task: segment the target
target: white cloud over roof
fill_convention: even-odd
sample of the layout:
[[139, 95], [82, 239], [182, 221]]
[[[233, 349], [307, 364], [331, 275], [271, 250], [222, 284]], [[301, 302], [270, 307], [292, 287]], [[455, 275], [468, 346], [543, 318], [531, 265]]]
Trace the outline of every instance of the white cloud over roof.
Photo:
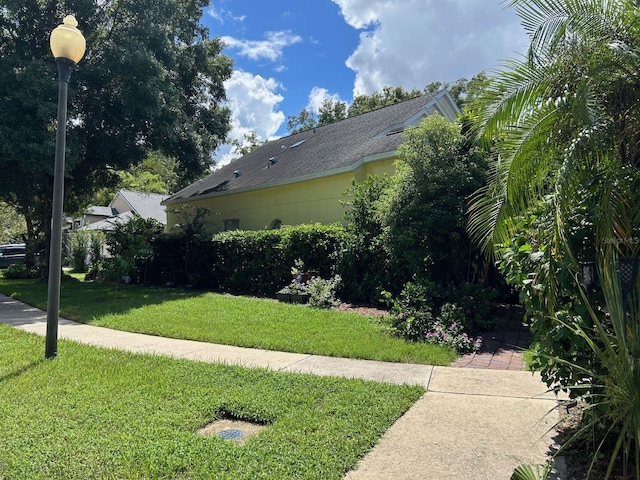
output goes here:
[[385, 86], [401, 86], [407, 89], [424, 87], [426, 79], [452, 82], [463, 77], [469, 78], [479, 72], [498, 68], [500, 61], [524, 53], [527, 45], [527, 40], [513, 10], [504, 8], [503, 2], [481, 0], [333, 0], [340, 8], [345, 21], [357, 29], [363, 29], [358, 47], [346, 61], [347, 66], [356, 72], [354, 94], [369, 94], [380, 90]]
[[[355, 73], [352, 95], [370, 94], [383, 88], [399, 86], [407, 90], [424, 88], [428, 83], [435, 81], [453, 82], [462, 77], [470, 78], [482, 71], [490, 72], [500, 67], [502, 61], [525, 53], [528, 41], [513, 9], [506, 9], [503, 0], [332, 0], [340, 9], [341, 20], [360, 33], [359, 37], [350, 54], [345, 54], [344, 65]], [[239, 26], [238, 35], [221, 37], [232, 55], [252, 62], [262, 74], [250, 73], [252, 66], [245, 65], [243, 70], [238, 69], [225, 85], [228, 99], [233, 112], [232, 129], [229, 140], [242, 140], [245, 134], [253, 132], [262, 140], [272, 139], [286, 122], [287, 116], [298, 115], [298, 111], [283, 112], [280, 105], [295, 86], [281, 83], [285, 71], [296, 69], [296, 65], [288, 63], [294, 54], [285, 55], [288, 48], [299, 49], [319, 42], [316, 38], [301, 37], [306, 33], [286, 29], [258, 31], [260, 39], [250, 38], [245, 23], [245, 17], [236, 15], [225, 9], [211, 6], [208, 13], [220, 23], [232, 21]], [[330, 90], [332, 86], [318, 81], [308, 92], [308, 107], [315, 113], [325, 98], [351, 103], [351, 98], [341, 98]], [[228, 147], [218, 151], [218, 162], [229, 162]], [[302, 71], [297, 78], [311, 73]], [[279, 13], [286, 17], [289, 12]], [[269, 74], [263, 73], [268, 66]]]

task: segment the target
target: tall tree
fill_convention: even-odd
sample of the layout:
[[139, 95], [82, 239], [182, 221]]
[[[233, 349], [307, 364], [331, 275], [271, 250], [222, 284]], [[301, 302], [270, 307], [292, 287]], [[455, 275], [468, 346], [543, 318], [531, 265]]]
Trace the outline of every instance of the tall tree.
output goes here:
[[397, 173], [393, 177], [393, 186], [387, 194], [386, 212], [384, 222], [396, 265], [394, 270], [403, 283], [411, 279], [413, 275], [425, 276], [435, 281], [461, 282], [467, 280], [469, 262], [472, 257], [470, 241], [466, 233], [466, 198], [483, 184], [486, 178], [486, 155], [463, 137], [459, 124], [450, 122], [440, 115], [433, 115], [425, 119], [417, 126], [405, 130], [403, 142], [398, 149]]
[[236, 139], [232, 140], [231, 144], [233, 148], [232, 151], [233, 154], [238, 155], [238, 157], [243, 156], [253, 151], [258, 148], [266, 142], [261, 140], [258, 136], [255, 131], [251, 131], [244, 134], [242, 140]]
[[348, 110], [348, 116], [350, 117], [364, 113], [379, 108], [395, 104], [408, 99], [413, 98], [422, 94], [420, 90], [414, 89], [410, 91], [406, 91], [401, 87], [388, 87], [383, 87], [383, 92], [375, 92], [370, 95], [361, 94], [354, 97], [353, 101]]
[[347, 108], [346, 103], [327, 98], [323, 100], [318, 112], [317, 118], [311, 110], [307, 108], [303, 109], [297, 116], [288, 116], [287, 128], [291, 134], [310, 129], [316, 127], [330, 124], [342, 120], [346, 117]]
[[346, 103], [326, 98], [322, 103], [319, 109], [318, 118], [318, 126], [326, 125], [345, 119], [347, 110]]
[[0, 197], [18, 208], [27, 218], [30, 237], [34, 238], [50, 224], [57, 91], [56, 70], [48, 45], [49, 33], [67, 13], [75, 13], [87, 42], [87, 53], [73, 74], [69, 87], [69, 114], [65, 179], [65, 204], [70, 211], [80, 205], [99, 188], [117, 183], [116, 173], [140, 162], [149, 151], [156, 150], [175, 159], [179, 166], [182, 185], [202, 174], [213, 163], [212, 154], [229, 131], [230, 113], [223, 103], [225, 96], [223, 82], [231, 75], [232, 61], [220, 53], [223, 46], [218, 39], [210, 39], [206, 28], [199, 23], [206, 0], [71, 0], [64, 2], [47, 2], [40, 0], [3, 0], [0, 12], [0, 171]]
[[317, 125], [317, 121], [312, 111], [306, 108], [297, 115], [289, 116], [287, 122], [287, 128], [290, 134], [292, 134], [307, 130], [309, 130]]

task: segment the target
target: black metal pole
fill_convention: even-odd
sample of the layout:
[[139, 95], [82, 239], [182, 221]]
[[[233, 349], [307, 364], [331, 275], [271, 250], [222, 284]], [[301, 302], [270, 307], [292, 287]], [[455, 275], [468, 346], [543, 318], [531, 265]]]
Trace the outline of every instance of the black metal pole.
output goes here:
[[67, 103], [68, 83], [70, 78], [71, 70], [75, 63], [67, 58], [55, 58], [58, 69], [59, 85], [57, 119], [57, 128], [52, 206], [52, 220], [48, 275], [47, 327], [46, 332], [45, 358], [49, 359], [57, 356], [58, 323], [59, 317], [60, 291], [61, 276], [63, 200], [66, 136]]

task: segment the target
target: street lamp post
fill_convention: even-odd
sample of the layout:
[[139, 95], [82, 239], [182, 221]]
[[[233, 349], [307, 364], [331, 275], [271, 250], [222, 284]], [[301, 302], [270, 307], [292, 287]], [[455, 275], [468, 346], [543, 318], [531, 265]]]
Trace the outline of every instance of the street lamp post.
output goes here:
[[84, 55], [86, 44], [85, 39], [77, 28], [77, 20], [70, 15], [64, 18], [63, 23], [57, 27], [51, 32], [50, 41], [51, 50], [58, 68], [59, 86], [57, 118], [57, 127], [52, 208], [52, 217], [48, 280], [47, 324], [46, 335], [45, 358], [54, 358], [57, 354], [58, 321], [59, 315], [61, 271], [62, 243], [62, 227], [65, 156], [68, 82], [70, 78], [71, 70]]

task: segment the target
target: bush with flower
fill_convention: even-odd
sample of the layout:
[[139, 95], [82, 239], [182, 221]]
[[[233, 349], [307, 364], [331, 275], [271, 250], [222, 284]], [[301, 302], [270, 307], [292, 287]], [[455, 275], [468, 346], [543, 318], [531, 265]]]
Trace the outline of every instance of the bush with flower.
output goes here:
[[453, 304], [444, 304], [441, 310], [440, 316], [430, 325], [428, 330], [425, 335], [424, 341], [427, 343], [449, 346], [456, 349], [457, 352], [461, 354], [475, 352], [480, 348], [482, 341], [480, 337], [474, 338], [468, 335], [465, 330], [464, 319], [461, 308]]
[[[458, 353], [467, 353], [476, 351], [481, 347], [481, 338], [473, 338], [467, 333], [470, 329], [470, 322], [466, 317], [462, 308], [454, 303], [445, 303], [438, 307], [433, 302], [433, 285], [429, 282], [409, 282], [397, 298], [392, 298], [390, 293], [383, 291], [383, 297], [391, 306], [391, 312], [389, 330], [393, 335], [412, 341], [429, 343], [449, 346], [456, 349]], [[434, 315], [434, 311], [439, 312]]]

